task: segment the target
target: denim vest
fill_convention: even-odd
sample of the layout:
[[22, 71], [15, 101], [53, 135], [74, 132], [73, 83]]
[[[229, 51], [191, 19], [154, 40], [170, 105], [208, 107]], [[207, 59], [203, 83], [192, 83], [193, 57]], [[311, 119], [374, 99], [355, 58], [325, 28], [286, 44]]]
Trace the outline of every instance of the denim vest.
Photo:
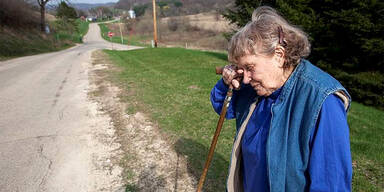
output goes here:
[[[344, 101], [345, 109], [348, 110], [351, 101], [351, 97], [342, 85], [335, 79], [306, 60], [302, 60], [293, 72], [282, 88], [279, 98], [272, 106], [271, 111], [272, 115], [266, 147], [267, 157], [267, 169], [269, 180], [270, 192], [288, 191], [289, 192], [306, 191], [309, 184], [305, 174], [308, 164], [310, 151], [309, 149], [310, 135], [311, 131], [315, 126], [323, 103], [329, 94], [336, 94]], [[239, 91], [235, 108], [236, 110], [236, 117], [237, 133], [233, 148], [227, 184], [227, 191], [243, 191], [240, 169], [241, 155], [241, 139], [247, 123], [256, 105], [257, 97], [255, 91], [251, 91], [246, 87]]]

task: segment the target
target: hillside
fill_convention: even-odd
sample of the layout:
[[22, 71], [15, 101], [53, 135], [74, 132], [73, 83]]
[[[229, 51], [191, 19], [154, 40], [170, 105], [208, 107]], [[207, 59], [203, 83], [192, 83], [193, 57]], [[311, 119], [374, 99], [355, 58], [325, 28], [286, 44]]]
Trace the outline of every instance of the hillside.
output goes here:
[[49, 27], [49, 33], [40, 32], [40, 14], [36, 8], [22, 0], [14, 0], [11, 2], [6, 3], [0, 0], [0, 60], [3, 60], [16, 57], [36, 54], [54, 51], [61, 50], [82, 42], [82, 36], [88, 31], [88, 23], [80, 20], [66, 21], [61, 20], [50, 14], [46, 14], [46, 21]]
[[[229, 7], [233, 6], [234, 0], [161, 0], [157, 1], [159, 6], [163, 7], [158, 11], [163, 12], [164, 16], [185, 15], [197, 14], [200, 13], [214, 11], [221, 11]], [[116, 3], [115, 8], [124, 9], [128, 10], [137, 6], [143, 5], [147, 4], [151, 10], [151, 6], [152, 0], [120, 0]]]
[[62, 24], [59, 20], [55, 20], [50, 22], [51, 30], [51, 34], [45, 34], [40, 32], [39, 28], [31, 28], [27, 29], [19, 28], [15, 28], [8, 26], [0, 27], [0, 60], [5, 60], [11, 58], [22, 56], [31, 55], [47, 52], [57, 51], [73, 46], [77, 43], [82, 43], [82, 37], [88, 30], [88, 23], [78, 20], [75, 21], [73, 25], [76, 29], [71, 32], [72, 25], [70, 28], [69, 24], [65, 24], [66, 28], [62, 28]]
[[191, 15], [180, 16], [170, 17], [165, 17], [160, 19], [160, 23], [165, 24], [171, 23], [174, 19], [178, 20], [187, 21], [191, 26], [196, 27], [202, 30], [206, 30], [213, 31], [219, 33], [232, 31], [230, 30], [234, 28], [237, 26], [231, 25], [230, 25], [228, 21], [223, 17], [219, 14], [211, 12], [205, 12], [207, 13], [202, 13]]
[[89, 10], [89, 9], [102, 6], [107, 7], [114, 7], [115, 5], [115, 3], [97, 3], [93, 4], [81, 3], [71, 3], [70, 5], [76, 9], [83, 10]]
[[[235, 26], [229, 24], [229, 22], [215, 12], [208, 12], [191, 15], [178, 16], [159, 18], [157, 27], [158, 31], [158, 46], [163, 47], [184, 47], [192, 49], [199, 49], [221, 51], [227, 50], [228, 40], [225, 38], [224, 33], [230, 32]], [[153, 29], [152, 25], [153, 19], [151, 13], [147, 12], [145, 15], [135, 20], [123, 20], [124, 25], [119, 25], [119, 23], [100, 24], [102, 33], [106, 36], [108, 31], [113, 31], [116, 35], [111, 40], [117, 43], [121, 43], [130, 45], [149, 46], [153, 37]], [[121, 40], [120, 31], [120, 26], [122, 30], [123, 40]]]

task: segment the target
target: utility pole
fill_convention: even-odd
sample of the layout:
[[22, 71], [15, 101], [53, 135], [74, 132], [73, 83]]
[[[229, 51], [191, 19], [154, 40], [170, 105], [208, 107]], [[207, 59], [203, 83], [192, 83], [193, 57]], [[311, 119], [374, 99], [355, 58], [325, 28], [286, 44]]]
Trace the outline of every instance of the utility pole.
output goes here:
[[153, 17], [154, 33], [154, 46], [157, 47], [157, 28], [156, 13], [156, 5], [155, 0], [151, 0], [153, 1]]
[[119, 25], [120, 30], [121, 44], [124, 44], [122, 31], [121, 24], [122, 24], [121, 21], [121, 19]]

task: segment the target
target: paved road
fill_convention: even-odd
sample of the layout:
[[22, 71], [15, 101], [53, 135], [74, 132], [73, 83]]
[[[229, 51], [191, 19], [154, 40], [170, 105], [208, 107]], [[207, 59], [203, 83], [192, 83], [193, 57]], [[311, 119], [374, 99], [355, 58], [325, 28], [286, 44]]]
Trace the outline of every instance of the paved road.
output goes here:
[[[102, 119], [98, 118], [94, 110], [94, 104], [87, 99], [87, 92], [89, 88], [88, 73], [91, 52], [97, 49], [111, 49], [111, 44], [100, 38], [100, 30], [96, 24], [91, 24], [89, 32], [85, 38], [85, 43], [69, 49], [57, 52], [19, 58], [0, 63], [0, 191], [95, 191], [98, 187], [95, 181], [99, 179], [93, 174], [92, 169], [93, 148], [96, 142], [93, 133], [93, 129], [109, 123]], [[113, 48], [123, 50], [138, 48], [115, 44]]]

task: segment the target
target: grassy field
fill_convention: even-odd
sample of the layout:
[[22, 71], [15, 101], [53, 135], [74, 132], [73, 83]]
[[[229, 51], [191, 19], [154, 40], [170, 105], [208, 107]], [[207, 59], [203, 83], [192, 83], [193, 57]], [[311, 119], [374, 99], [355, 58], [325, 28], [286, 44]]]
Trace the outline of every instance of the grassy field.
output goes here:
[[[144, 43], [143, 42], [143, 41], [149, 39], [145, 36], [131, 35], [123, 35], [123, 42], [121, 41], [121, 37], [120, 32], [118, 29], [112, 30], [106, 25], [108, 24], [100, 23], [102, 24], [98, 24], [101, 30], [101, 34], [104, 39], [108, 41], [113, 41], [111, 42], [117, 43], [129, 45], [140, 46], [145, 47], [149, 47], [149, 45]], [[110, 31], [114, 33], [116, 35], [112, 37], [108, 37], [108, 32], [110, 32]]]
[[[213, 110], [209, 100], [210, 90], [219, 78], [214, 72], [214, 66], [222, 66], [226, 64], [227, 55], [222, 53], [206, 52], [176, 48], [160, 48], [154, 49], [149, 48], [140, 50], [126, 51], [106, 51], [114, 62], [124, 70], [115, 77], [129, 94], [122, 98], [131, 105], [126, 113], [133, 113], [137, 111], [144, 112], [157, 122], [162, 131], [175, 141], [174, 148], [178, 153], [187, 157], [189, 171], [197, 180], [200, 176], [216, 125], [219, 116]], [[348, 117], [351, 133], [351, 142], [354, 172], [353, 179], [353, 191], [384, 191], [383, 181], [384, 175], [384, 146], [382, 142], [384, 138], [384, 112], [357, 103], [353, 103]], [[225, 122], [207, 178], [204, 189], [208, 191], [225, 191], [225, 184], [231, 148], [235, 131], [234, 120]]]

